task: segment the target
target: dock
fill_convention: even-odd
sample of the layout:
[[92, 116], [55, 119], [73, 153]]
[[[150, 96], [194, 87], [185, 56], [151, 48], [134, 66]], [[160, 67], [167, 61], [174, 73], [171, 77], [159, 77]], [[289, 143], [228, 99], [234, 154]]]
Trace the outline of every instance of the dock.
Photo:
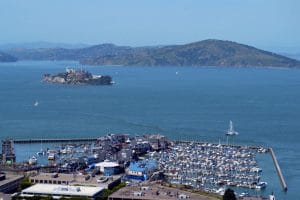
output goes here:
[[274, 152], [272, 148], [270, 148], [271, 155], [275, 166], [277, 172], [280, 179], [280, 181], [284, 191], [287, 191], [287, 185], [284, 178], [279, 165], [276, 157]]
[[207, 143], [214, 145], [220, 145], [224, 147], [229, 147], [244, 148], [246, 147], [253, 150], [266, 149], [266, 152], [270, 151], [269, 150], [269, 148], [266, 148], [262, 146], [246, 146], [235, 144], [221, 144], [210, 142], [200, 141], [184, 140], [174, 140], [174, 143], [177, 144], [186, 144], [191, 143], [203, 145], [201, 144], [209, 144]]
[[96, 142], [97, 140], [97, 138], [50, 138], [46, 139], [42, 138], [44, 139], [16, 139], [12, 141], [16, 144], [23, 144], [40, 143], [68, 143], [85, 142]]

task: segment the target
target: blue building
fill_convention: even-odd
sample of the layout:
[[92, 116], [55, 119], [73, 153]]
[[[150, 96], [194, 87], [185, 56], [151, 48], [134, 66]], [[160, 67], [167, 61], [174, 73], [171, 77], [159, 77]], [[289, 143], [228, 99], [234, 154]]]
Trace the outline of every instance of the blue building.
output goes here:
[[125, 170], [126, 174], [125, 178], [129, 180], [138, 181], [144, 181], [148, 179], [153, 173], [153, 172], [157, 170], [157, 162], [154, 160], [150, 160], [147, 159], [143, 160], [135, 162], [131, 162], [128, 168]]

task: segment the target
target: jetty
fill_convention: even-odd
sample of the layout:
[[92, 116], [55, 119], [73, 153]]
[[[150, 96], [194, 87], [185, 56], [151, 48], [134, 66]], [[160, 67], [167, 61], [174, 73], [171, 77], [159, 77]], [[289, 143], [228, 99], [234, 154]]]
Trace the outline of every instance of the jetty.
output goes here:
[[16, 144], [22, 144], [39, 143], [68, 143], [85, 142], [93, 142], [97, 141], [97, 138], [50, 138], [46, 139], [45, 138], [41, 139], [16, 139], [12, 141]]
[[280, 167], [277, 160], [276, 156], [272, 148], [270, 148], [271, 155], [275, 166], [277, 172], [280, 179], [280, 181], [282, 185], [284, 191], [287, 191], [287, 185], [286, 183]]

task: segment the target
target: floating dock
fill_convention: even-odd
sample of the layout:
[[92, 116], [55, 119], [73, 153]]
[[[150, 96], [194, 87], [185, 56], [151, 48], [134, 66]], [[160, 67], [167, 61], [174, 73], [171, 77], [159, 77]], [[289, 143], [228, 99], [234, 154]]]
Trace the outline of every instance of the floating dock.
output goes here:
[[85, 142], [93, 142], [97, 141], [97, 138], [59, 138], [55, 139], [51, 138], [52, 139], [16, 139], [12, 141], [16, 144], [22, 144], [39, 143], [68, 143]]
[[268, 149], [270, 150], [273, 161], [277, 172], [279, 177], [284, 191], [287, 191], [287, 185], [284, 178], [279, 165], [276, 157], [274, 152], [272, 148]]

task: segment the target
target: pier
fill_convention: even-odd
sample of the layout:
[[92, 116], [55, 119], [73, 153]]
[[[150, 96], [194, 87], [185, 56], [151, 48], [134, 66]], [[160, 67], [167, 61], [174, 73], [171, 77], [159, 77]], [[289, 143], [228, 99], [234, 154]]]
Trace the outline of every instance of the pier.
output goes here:
[[274, 152], [272, 148], [270, 148], [271, 155], [275, 166], [277, 172], [279, 177], [284, 191], [287, 191], [287, 185], [284, 178], [282, 173], [281, 170], [280, 166], [279, 165], [276, 157]]
[[55, 138], [50, 138], [46, 139], [16, 139], [12, 141], [16, 144], [22, 144], [39, 143], [69, 143], [84, 142], [93, 142], [97, 141], [97, 138]]

